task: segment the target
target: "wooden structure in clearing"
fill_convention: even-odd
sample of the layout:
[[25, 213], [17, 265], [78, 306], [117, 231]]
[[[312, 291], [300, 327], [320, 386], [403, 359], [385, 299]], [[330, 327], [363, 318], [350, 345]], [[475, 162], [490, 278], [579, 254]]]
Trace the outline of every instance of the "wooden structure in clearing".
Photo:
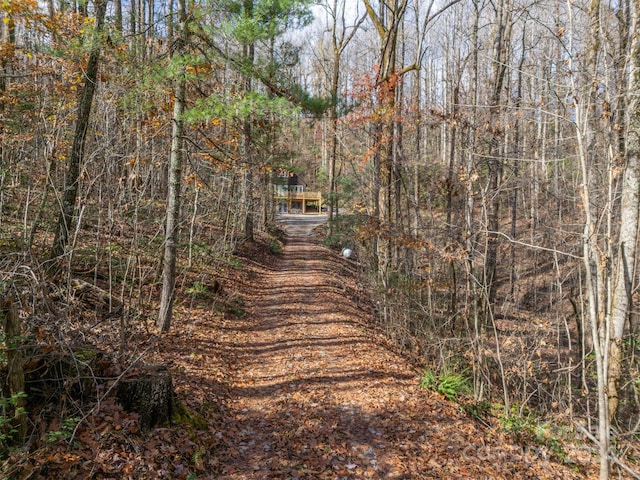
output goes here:
[[292, 174], [285, 180], [286, 184], [275, 185], [274, 193], [275, 201], [278, 206], [278, 213], [285, 213], [318, 214], [322, 213], [322, 192], [306, 191], [306, 185], [301, 182], [296, 174]]

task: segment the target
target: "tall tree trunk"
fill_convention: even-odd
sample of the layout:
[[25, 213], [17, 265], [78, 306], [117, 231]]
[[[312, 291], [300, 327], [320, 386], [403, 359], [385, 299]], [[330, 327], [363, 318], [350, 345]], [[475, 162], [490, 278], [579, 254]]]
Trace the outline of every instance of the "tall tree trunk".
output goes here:
[[[400, 72], [396, 71], [397, 65], [396, 48], [399, 32], [399, 27], [407, 6], [407, 0], [396, 0], [388, 4], [381, 4], [379, 14], [374, 11], [369, 0], [365, 0], [366, 9], [377, 30], [381, 46], [376, 83], [378, 104], [376, 113], [378, 118], [376, 128], [377, 153], [379, 160], [379, 171], [378, 176], [379, 186], [377, 202], [377, 219], [382, 229], [389, 228], [393, 220], [392, 215], [392, 203], [394, 180], [393, 157], [395, 137], [396, 94]], [[385, 290], [390, 266], [392, 245], [388, 235], [380, 234], [377, 239], [378, 274]]]
[[485, 393], [486, 350], [483, 343], [479, 296], [479, 284], [476, 280], [480, 278], [477, 265], [478, 250], [477, 243], [478, 230], [475, 224], [475, 218], [474, 183], [472, 179], [477, 169], [474, 152], [476, 151], [478, 142], [479, 114], [479, 55], [480, 47], [479, 38], [481, 10], [480, 0], [473, 0], [473, 11], [474, 15], [471, 42], [472, 48], [470, 68], [472, 108], [470, 113], [471, 119], [467, 142], [469, 146], [465, 168], [466, 183], [465, 188], [464, 223], [464, 236], [466, 255], [465, 267], [466, 271], [466, 286], [465, 317], [469, 319], [469, 329], [471, 333], [474, 352], [473, 374], [474, 380], [474, 397], [478, 400], [483, 400]]
[[638, 237], [638, 219], [640, 204], [640, 138], [640, 102], [637, 95], [640, 90], [640, 37], [638, 21], [640, 0], [634, 0], [633, 18], [630, 24], [633, 33], [629, 55], [630, 69], [626, 95], [629, 117], [626, 131], [627, 142], [624, 149], [626, 156], [626, 165], [622, 183], [619, 242], [615, 270], [615, 285], [613, 295], [611, 318], [611, 332], [608, 372], [609, 415], [611, 419], [616, 414], [619, 403], [619, 383], [622, 367], [622, 339], [630, 312], [632, 294], [637, 284], [636, 277], [636, 249]]
[[[577, 150], [581, 172], [581, 192], [584, 220], [582, 244], [583, 250], [584, 286], [587, 302], [587, 312], [595, 356], [597, 389], [598, 440], [600, 463], [599, 479], [604, 480], [609, 478], [610, 423], [608, 401], [608, 363], [609, 359], [608, 328], [610, 320], [607, 310], [608, 301], [606, 295], [607, 285], [610, 285], [610, 270], [606, 266], [605, 256], [609, 251], [598, 244], [598, 226], [601, 220], [595, 218], [591, 184], [593, 180], [595, 159], [595, 125], [594, 115], [597, 96], [597, 85], [598, 61], [600, 46], [600, 0], [592, 0], [589, 12], [591, 24], [591, 43], [589, 47], [583, 89], [579, 89], [575, 75], [570, 76], [572, 91], [578, 94], [575, 104], [575, 119]], [[574, 70], [573, 57], [569, 57], [569, 72]], [[611, 243], [611, 239], [607, 237], [606, 242]], [[574, 25], [570, 24], [571, 31]]]
[[[329, 177], [329, 235], [333, 235], [333, 230], [337, 201], [336, 180], [335, 175], [337, 158], [338, 136], [338, 109], [337, 104], [339, 83], [340, 51], [337, 44], [335, 21], [334, 20], [333, 35], [333, 66], [331, 80], [331, 104], [329, 112], [330, 132]], [[334, 1], [334, 7], [337, 6], [337, 1]]]
[[[453, 202], [455, 186], [455, 166], [458, 116], [459, 104], [459, 84], [456, 83], [453, 89], [450, 114], [451, 118], [451, 130], [449, 139], [448, 166], [446, 185], [447, 204], [446, 209], [446, 218], [447, 240], [451, 245], [455, 245], [457, 233], [453, 226]], [[451, 293], [449, 307], [449, 314], [453, 320], [452, 321], [451, 330], [454, 331], [455, 327], [455, 319], [457, 315], [457, 283], [456, 262], [453, 260], [449, 260], [449, 267], [451, 287]]]
[[[515, 120], [513, 158], [513, 184], [511, 196], [511, 229], [510, 233], [512, 240], [516, 240], [517, 228], [518, 195], [519, 191], [520, 162], [521, 124], [520, 115], [517, 115]], [[520, 112], [523, 95], [523, 74], [524, 64], [526, 57], [526, 23], [522, 30], [521, 56], [517, 72], [517, 89], [515, 107], [516, 112]], [[510, 256], [510, 291], [512, 297], [515, 293], [516, 275], [516, 244], [512, 241]]]
[[[13, 19], [8, 12], [0, 12], [0, 52], [2, 52], [0, 59], [0, 119], [4, 119], [5, 112], [8, 101], [6, 94], [8, 83], [7, 79], [11, 76], [15, 45], [15, 24]], [[4, 120], [0, 124], [0, 166], [4, 160]]]
[[[246, 169], [244, 180], [244, 224], [244, 235], [246, 240], [250, 241], [254, 240], [255, 208], [253, 171], [254, 167], [254, 145], [252, 120], [251, 115], [243, 120], [242, 133], [243, 131], [242, 146], [243, 161]], [[249, 43], [243, 46], [243, 53], [245, 65], [247, 69], [251, 69], [255, 62], [255, 46], [252, 39]], [[254, 14], [254, 0], [244, 0], [243, 5], [244, 13], [248, 18], [252, 18]], [[247, 94], [253, 89], [251, 73], [245, 73], [243, 76], [243, 83], [244, 93]]]
[[107, 0], [95, 0], [96, 14], [95, 30], [90, 53], [85, 73], [85, 80], [79, 101], [72, 147], [69, 158], [61, 207], [61, 212], [57, 224], [56, 231], [50, 256], [53, 260], [64, 254], [68, 243], [69, 233], [74, 225], [74, 214], [76, 206], [81, 168], [84, 158], [86, 138], [97, 80], [101, 48], [101, 36], [103, 31]]
[[114, 0], [114, 26], [116, 31], [121, 35], [123, 31], [123, 21], [122, 4], [122, 0]]
[[[168, 172], [168, 190], [166, 214], [165, 243], [164, 259], [162, 277], [162, 287], [159, 316], [157, 322], [158, 332], [163, 333], [168, 331], [171, 323], [174, 297], [179, 226], [181, 180], [184, 134], [184, 123], [183, 116], [186, 100], [186, 67], [182, 65], [175, 81], [173, 119], [172, 117], [172, 137], [170, 157]], [[186, 45], [187, 23], [185, 0], [178, 0], [178, 8], [180, 37], [177, 43], [176, 50], [179, 54], [183, 53]]]
[[490, 100], [488, 125], [491, 130], [489, 134], [488, 159], [489, 180], [488, 184], [487, 213], [488, 219], [486, 256], [484, 270], [484, 287], [486, 288], [487, 302], [485, 313], [492, 307], [495, 301], [496, 287], [497, 254], [499, 245], [500, 213], [501, 197], [500, 193], [502, 177], [503, 162], [500, 156], [500, 148], [503, 132], [500, 123], [500, 109], [510, 41], [511, 21], [510, 17], [511, 7], [511, 0], [501, 0], [497, 7], [494, 43], [494, 52], [492, 82], [492, 94]]
[[[330, 133], [329, 171], [329, 235], [333, 235], [333, 228], [337, 198], [335, 179], [336, 162], [338, 141], [337, 137], [338, 129], [338, 107], [337, 103], [340, 73], [340, 56], [342, 48], [339, 44], [337, 27], [338, 13], [338, 0], [333, 0], [333, 6], [332, 45], [333, 61], [330, 86], [331, 104], [329, 111]], [[344, 29], [342, 34], [344, 37]]]
[[358, 19], [349, 32], [345, 21], [346, 0], [333, 0], [329, 12], [333, 22], [331, 27], [332, 47], [332, 66], [330, 82], [330, 90], [331, 104], [329, 110], [329, 133], [330, 141], [328, 166], [329, 188], [329, 236], [333, 233], [334, 221], [338, 208], [338, 197], [336, 185], [336, 168], [338, 153], [338, 122], [339, 118], [338, 105], [338, 95], [342, 53], [354, 36], [358, 29], [365, 19], [366, 15]]

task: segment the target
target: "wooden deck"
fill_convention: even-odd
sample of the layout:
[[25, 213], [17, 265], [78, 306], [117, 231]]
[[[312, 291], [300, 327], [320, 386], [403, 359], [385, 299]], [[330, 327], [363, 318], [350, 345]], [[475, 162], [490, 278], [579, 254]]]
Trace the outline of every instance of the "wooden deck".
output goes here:
[[279, 211], [282, 213], [322, 214], [322, 196], [321, 192], [306, 192], [292, 192], [276, 193], [275, 198], [276, 202], [279, 206]]

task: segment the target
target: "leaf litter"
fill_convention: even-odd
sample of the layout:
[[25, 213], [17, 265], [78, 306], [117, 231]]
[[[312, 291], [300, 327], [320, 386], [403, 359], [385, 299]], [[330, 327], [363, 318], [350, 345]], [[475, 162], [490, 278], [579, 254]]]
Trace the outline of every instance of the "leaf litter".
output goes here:
[[[16, 452], [1, 465], [5, 478], [144, 479], [476, 479], [591, 479], [595, 474], [595, 456], [580, 455], [563, 464], [537, 445], [518, 445], [498, 429], [481, 424], [462, 412], [459, 406], [419, 386], [420, 369], [395, 351], [390, 342], [376, 331], [371, 307], [359, 293], [350, 262], [308, 236], [289, 237], [282, 255], [270, 254], [268, 241], [245, 243], [239, 253], [243, 267], [225, 270], [218, 278], [229, 298], [242, 299], [242, 316], [231, 308], [221, 312], [206, 302], [177, 302], [175, 320], [171, 332], [154, 344], [153, 335], [147, 335], [148, 362], [167, 364], [172, 372], [177, 399], [188, 413], [169, 425], [142, 432], [136, 414], [126, 412], [109, 396], [82, 418], [72, 437], [48, 443], [27, 454]], [[136, 340], [144, 339], [143, 332], [135, 332]], [[45, 439], [47, 432], [44, 426], [38, 434]], [[204, 270], [190, 273], [201, 278]]]

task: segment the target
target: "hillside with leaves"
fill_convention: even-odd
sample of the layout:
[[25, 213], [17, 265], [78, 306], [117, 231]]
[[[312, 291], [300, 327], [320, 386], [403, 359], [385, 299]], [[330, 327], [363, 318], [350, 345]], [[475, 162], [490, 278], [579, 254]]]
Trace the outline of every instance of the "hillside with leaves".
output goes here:
[[[598, 478], [606, 480], [613, 474], [636, 477], [640, 426], [638, 270], [640, 210], [640, 4], [638, 0], [358, 0], [0, 0], [0, 305], [3, 320], [0, 395], [0, 451], [2, 459], [22, 473], [49, 463], [60, 474], [110, 475], [109, 469], [139, 468], [179, 476], [198, 475], [249, 459], [261, 469], [268, 452], [249, 444], [240, 449], [213, 432], [200, 435], [200, 427], [230, 420], [255, 428], [226, 402], [233, 396], [248, 410], [256, 409], [242, 383], [243, 353], [219, 344], [234, 328], [219, 331], [219, 322], [261, 317], [258, 291], [281, 280], [265, 273], [276, 264], [257, 244], [281, 252], [276, 214], [306, 209], [327, 213], [328, 223], [321, 241], [336, 252], [349, 245], [358, 289], [345, 295], [362, 305], [365, 334], [384, 337], [393, 351], [411, 360], [418, 384], [456, 401], [479, 429], [492, 429], [529, 445], [545, 444], [561, 462], [585, 472], [559, 444], [580, 444], [599, 459]], [[373, 446], [376, 458], [349, 457], [323, 425], [318, 432], [345, 460], [326, 452], [327, 464], [308, 467], [327, 476], [326, 465], [382, 465], [382, 453]], [[339, 404], [331, 404], [312, 419], [335, 415], [338, 427], [348, 421]], [[397, 453], [384, 460], [386, 474], [403, 473]], [[132, 403], [147, 397], [154, 406], [134, 416]], [[353, 384], [362, 392], [377, 381], [374, 374]], [[301, 281], [289, 291], [292, 298], [313, 288]], [[165, 427], [175, 412], [187, 428]], [[265, 404], [274, 425], [278, 406]], [[226, 343], [247, 343], [240, 331]], [[183, 375], [201, 370], [201, 384]], [[297, 194], [316, 193], [308, 206]], [[339, 322], [335, 335], [352, 338]], [[193, 335], [205, 345], [191, 352]], [[277, 392], [285, 411], [294, 407]], [[275, 373], [255, 371], [256, 381]], [[292, 469], [292, 462], [267, 467]]]

